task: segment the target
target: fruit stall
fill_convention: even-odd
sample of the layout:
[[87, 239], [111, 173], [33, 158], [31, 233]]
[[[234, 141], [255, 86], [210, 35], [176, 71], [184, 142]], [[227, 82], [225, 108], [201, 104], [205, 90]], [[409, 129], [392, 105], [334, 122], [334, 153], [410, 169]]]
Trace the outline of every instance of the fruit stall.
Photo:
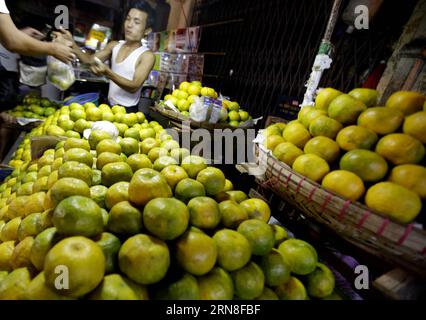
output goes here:
[[424, 195], [426, 178], [425, 155], [426, 129], [425, 96], [415, 92], [399, 91], [390, 96], [383, 107], [377, 107], [377, 94], [376, 90], [357, 88], [346, 94], [331, 88], [326, 88], [318, 92], [314, 106], [301, 108], [297, 120], [287, 122], [277, 118], [262, 131], [260, 142], [255, 146], [259, 165], [264, 169], [264, 173], [256, 177], [260, 188], [269, 190], [296, 208], [301, 215], [319, 224], [353, 245], [415, 276], [420, 284], [425, 278], [425, 255], [426, 244]]
[[[313, 26], [326, 30], [326, 35], [312, 46], [312, 72], [308, 81], [310, 58], [296, 66], [294, 53], [289, 54], [285, 81], [292, 83], [289, 90], [279, 87], [284, 67], [264, 48], [256, 52], [257, 34], [250, 41], [256, 61], [255, 80], [240, 77], [250, 59], [235, 53], [233, 46], [245, 47], [241, 31], [249, 19], [230, 19], [201, 25], [203, 7], [218, 10], [214, 2], [200, 0], [193, 3], [195, 27], [184, 14], [185, 27], [145, 34], [146, 39], [157, 51], [155, 64], [144, 84], [140, 87], [142, 100], [136, 108], [109, 104], [101, 90], [111, 80], [94, 78], [88, 65], [79, 65], [81, 73], [74, 73], [72, 66], [57, 62], [59, 68], [66, 68], [72, 76], [62, 86], [60, 99], [50, 99], [43, 93], [20, 94], [17, 105], [1, 114], [1, 129], [14, 129], [19, 134], [5, 141], [12, 146], [0, 165], [0, 300], [235, 300], [251, 300], [263, 307], [262, 300], [308, 300], [325, 306], [324, 300], [422, 300], [426, 295], [426, 97], [423, 83], [416, 82], [424, 73], [424, 54], [411, 66], [382, 76], [393, 80], [392, 86], [362, 85], [362, 77], [337, 85], [331, 77], [320, 80], [324, 71], [352, 54], [342, 53], [347, 43], [342, 39], [332, 58], [333, 27], [340, 28], [334, 35], [355, 32], [342, 29], [337, 20], [341, 1], [336, 0], [326, 4], [328, 25], [312, 21]], [[263, 12], [282, 5], [247, 1], [247, 12]], [[206, 50], [212, 30], [220, 30], [220, 52]], [[232, 44], [222, 27], [241, 34], [238, 44]], [[302, 101], [289, 92], [298, 86], [297, 92], [306, 92]], [[396, 81], [399, 71], [408, 71], [404, 81]], [[110, 8], [115, 16], [124, 13], [115, 4]], [[410, 59], [414, 57], [398, 53], [393, 58]], [[112, 32], [119, 34], [119, 29], [111, 26], [105, 46]], [[370, 65], [363, 78], [374, 73]], [[295, 83], [294, 73], [304, 81]], [[220, 59], [235, 59], [220, 65]], [[211, 74], [214, 69], [227, 74]], [[280, 107], [270, 107], [274, 99]]]
[[[0, 299], [233, 299], [278, 299], [336, 299], [342, 297], [331, 270], [317, 253], [313, 245], [295, 237], [279, 223], [268, 224], [272, 212], [267, 202], [238, 190], [220, 169], [207, 165], [206, 160], [184, 149], [155, 121], [148, 122], [143, 113], [127, 114], [124, 107], [74, 103], [69, 106], [63, 106], [27, 135], [16, 151], [10, 163], [16, 168], [1, 185]], [[113, 114], [115, 122], [86, 134], [92, 123], [85, 118], [96, 110]], [[69, 279], [69, 289], [63, 290], [55, 285], [57, 264], [66, 265], [75, 276]], [[32, 152], [31, 143], [44, 136], [63, 137]], [[72, 123], [72, 128], [66, 131], [63, 127]]]

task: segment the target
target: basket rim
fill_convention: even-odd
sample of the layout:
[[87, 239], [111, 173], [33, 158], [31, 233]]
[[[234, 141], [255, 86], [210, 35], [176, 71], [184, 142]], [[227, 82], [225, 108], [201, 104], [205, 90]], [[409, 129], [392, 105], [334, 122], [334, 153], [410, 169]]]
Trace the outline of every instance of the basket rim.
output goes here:
[[[373, 209], [368, 207], [364, 204], [359, 201], [353, 201], [342, 196], [332, 191], [327, 189], [317, 182], [310, 179], [302, 175], [291, 168], [288, 164], [284, 163], [278, 159], [267, 149], [262, 145], [258, 143], [255, 143], [255, 146], [259, 147], [260, 150], [266, 154], [267, 154], [268, 158], [272, 158], [276, 163], [292, 174], [296, 176], [303, 181], [312, 185], [317, 189], [332, 195], [336, 198], [343, 202], [350, 201], [350, 206], [356, 207], [362, 211], [367, 211], [371, 214], [377, 215], [380, 218], [389, 220], [394, 224], [398, 225], [405, 229], [409, 225], [415, 223], [415, 221], [407, 224], [404, 224], [393, 219], [385, 214]], [[415, 228], [418, 232], [423, 233], [426, 239], [426, 230], [417, 228]]]

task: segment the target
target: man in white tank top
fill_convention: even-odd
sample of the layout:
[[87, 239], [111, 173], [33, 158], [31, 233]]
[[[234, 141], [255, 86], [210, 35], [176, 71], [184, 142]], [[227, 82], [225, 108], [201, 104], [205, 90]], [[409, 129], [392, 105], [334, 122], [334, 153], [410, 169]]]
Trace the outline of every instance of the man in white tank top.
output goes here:
[[[149, 4], [144, 1], [136, 1], [130, 5], [130, 9], [124, 23], [125, 37], [125, 41], [113, 41], [108, 44], [104, 50], [100, 51], [93, 55], [82, 52], [73, 40], [72, 35], [67, 31], [62, 29], [59, 35], [74, 43], [73, 48], [80, 61], [91, 65], [91, 69], [95, 74], [106, 76], [110, 81], [108, 98], [111, 105], [120, 105], [126, 107], [127, 112], [136, 112], [140, 98], [142, 86], [153, 67], [155, 62], [155, 56], [148, 48], [142, 45], [142, 39], [144, 36], [146, 28], [150, 28], [154, 22], [154, 18], [152, 10]], [[111, 68], [99, 61], [103, 62], [107, 60], [111, 60]]]

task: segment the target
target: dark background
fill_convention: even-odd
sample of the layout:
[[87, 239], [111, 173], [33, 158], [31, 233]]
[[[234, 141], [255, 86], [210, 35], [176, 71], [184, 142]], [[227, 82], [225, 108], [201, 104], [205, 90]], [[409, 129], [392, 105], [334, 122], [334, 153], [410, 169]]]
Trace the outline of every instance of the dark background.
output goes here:
[[[207, 54], [205, 60], [205, 83], [236, 100], [255, 117], [263, 115], [282, 115], [283, 111], [278, 105], [278, 99], [302, 102], [305, 89], [304, 85], [309, 77], [314, 59], [322, 39], [333, 4], [333, 0], [269, 0], [265, 1], [253, 0], [199, 0], [195, 9], [192, 24], [205, 26], [202, 30], [200, 51], [215, 54]], [[416, 0], [385, 1], [374, 20], [370, 24], [370, 30], [356, 30], [351, 34], [346, 33], [347, 26], [340, 18], [333, 34], [332, 42], [335, 46], [332, 67], [324, 73], [320, 86], [330, 86], [346, 92], [357, 86], [361, 86], [370, 72], [383, 60], [387, 60], [392, 55], [392, 45], [397, 41], [417, 2]], [[348, 1], [344, 1], [340, 12], [346, 7]], [[229, 70], [233, 70], [232, 77]], [[224, 24], [213, 25], [220, 22]]]

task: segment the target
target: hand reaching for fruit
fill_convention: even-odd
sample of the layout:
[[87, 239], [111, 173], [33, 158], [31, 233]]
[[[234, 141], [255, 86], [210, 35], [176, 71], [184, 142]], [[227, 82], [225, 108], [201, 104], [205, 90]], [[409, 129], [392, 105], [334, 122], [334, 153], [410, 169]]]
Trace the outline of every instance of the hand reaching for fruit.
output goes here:
[[108, 66], [105, 65], [99, 58], [95, 57], [94, 60], [94, 65], [93, 63], [90, 67], [92, 72], [97, 75], [105, 75], [108, 71]]

